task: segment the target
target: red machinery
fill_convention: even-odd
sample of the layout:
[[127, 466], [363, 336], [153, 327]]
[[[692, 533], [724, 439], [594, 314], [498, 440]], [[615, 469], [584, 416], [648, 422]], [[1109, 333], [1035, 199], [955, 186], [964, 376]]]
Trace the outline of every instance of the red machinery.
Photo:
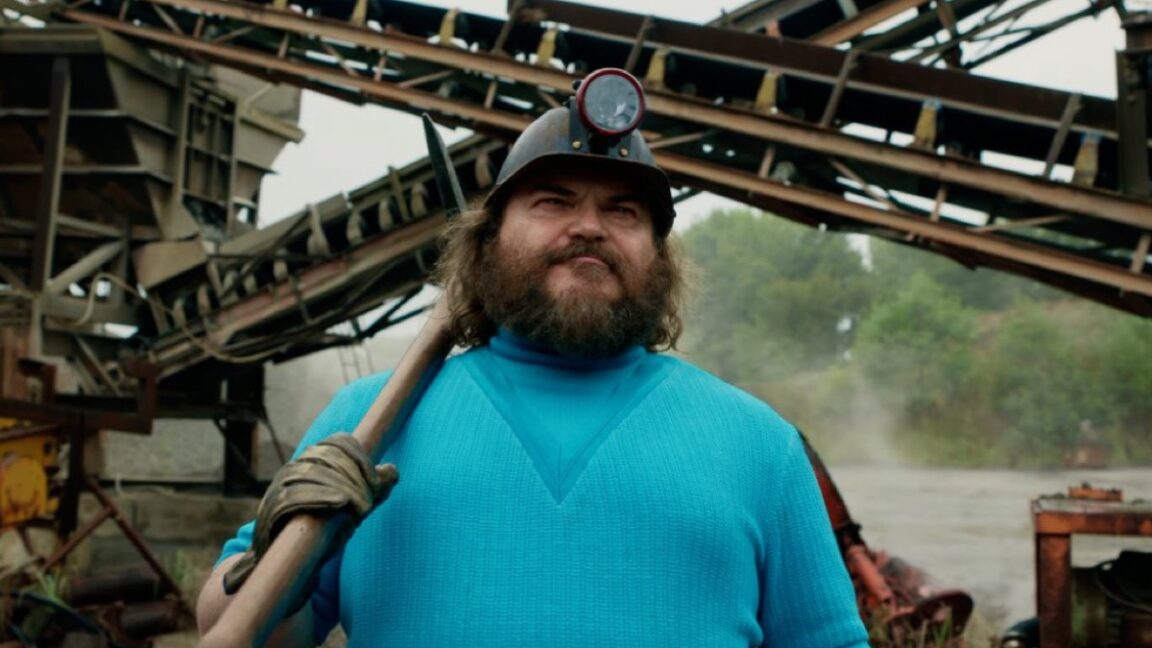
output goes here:
[[973, 599], [965, 592], [957, 590], [937, 590], [929, 585], [924, 572], [882, 551], [874, 551], [861, 539], [860, 525], [855, 522], [821, 458], [804, 438], [805, 448], [817, 478], [836, 538], [855, 589], [861, 615], [873, 630], [880, 629], [883, 634], [871, 637], [875, 645], [903, 645], [921, 638], [927, 638], [939, 645], [963, 646], [962, 635], [973, 610]]

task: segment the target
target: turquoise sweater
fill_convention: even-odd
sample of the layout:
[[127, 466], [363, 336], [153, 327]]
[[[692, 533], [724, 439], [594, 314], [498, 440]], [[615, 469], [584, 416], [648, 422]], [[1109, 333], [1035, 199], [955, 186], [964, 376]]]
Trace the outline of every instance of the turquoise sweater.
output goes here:
[[[449, 360], [384, 458], [400, 467], [401, 480], [389, 499], [366, 518], [340, 554], [327, 564], [312, 602], [320, 638], [339, 621], [348, 634], [350, 646], [730, 646], [819, 647], [866, 646], [866, 638], [810, 466], [796, 431], [765, 404], [680, 360], [635, 349], [601, 362], [563, 359], [501, 333], [492, 343]], [[315, 421], [300, 446], [355, 427], [387, 379], [381, 374], [347, 385]], [[222, 558], [243, 551], [251, 540], [251, 523], [225, 545]]]

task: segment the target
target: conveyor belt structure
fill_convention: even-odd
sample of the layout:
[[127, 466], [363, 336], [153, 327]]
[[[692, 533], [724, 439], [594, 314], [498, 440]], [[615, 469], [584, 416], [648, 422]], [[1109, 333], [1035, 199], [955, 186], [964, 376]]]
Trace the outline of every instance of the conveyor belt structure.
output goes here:
[[[650, 95], [645, 129], [660, 162], [685, 194], [705, 189], [828, 230], [862, 232], [924, 247], [974, 267], [985, 266], [1020, 274], [1138, 314], [1148, 315], [1152, 283], [1145, 266], [1152, 229], [1152, 205], [1147, 198], [1147, 140], [1127, 144], [1120, 136], [1115, 101], [977, 77], [960, 71], [922, 66], [857, 49], [843, 49], [712, 26], [708, 27], [551, 0], [520, 1], [505, 20], [398, 1], [358, 2], [351, 14], [327, 18], [312, 8], [202, 0], [140, 0], [133, 2], [81, 2], [51, 7], [57, 18], [102, 29], [185, 59], [229, 66], [257, 77], [410, 112], [429, 112], [443, 124], [470, 128], [483, 136], [462, 141], [455, 155], [472, 192], [483, 192], [504, 154], [504, 145], [541, 111], [564, 101], [584, 71], [605, 66], [625, 67], [644, 79]], [[146, 353], [168, 376], [206, 360], [281, 359], [340, 341], [323, 330], [390, 299], [405, 303], [427, 276], [440, 216], [427, 162], [418, 162], [363, 189], [307, 208], [281, 225], [218, 241], [206, 254], [150, 285], [153, 321]], [[826, 18], [818, 32], [845, 26], [852, 17]], [[998, 166], [1004, 158], [1032, 168], [1031, 174]], [[847, 32], [862, 43], [870, 37], [857, 21]], [[1131, 169], [1143, 165], [1143, 182], [1133, 182]], [[393, 312], [369, 327], [371, 331], [390, 324]]]

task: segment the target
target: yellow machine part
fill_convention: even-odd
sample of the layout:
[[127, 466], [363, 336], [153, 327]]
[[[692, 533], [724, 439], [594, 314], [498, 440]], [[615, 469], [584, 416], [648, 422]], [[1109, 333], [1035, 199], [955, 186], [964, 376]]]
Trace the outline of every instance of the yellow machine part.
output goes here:
[[48, 474], [58, 466], [59, 452], [59, 442], [52, 433], [44, 433], [0, 440], [0, 527], [10, 527], [33, 519], [49, 517], [57, 510], [58, 500], [50, 494]]

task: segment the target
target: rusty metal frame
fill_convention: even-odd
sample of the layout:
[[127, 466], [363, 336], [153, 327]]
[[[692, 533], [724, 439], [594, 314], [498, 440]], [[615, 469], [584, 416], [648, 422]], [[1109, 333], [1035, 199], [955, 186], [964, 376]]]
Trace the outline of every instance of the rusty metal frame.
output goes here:
[[[276, 285], [265, 288], [259, 293], [213, 313], [209, 324], [200, 332], [191, 329], [186, 331], [184, 336], [158, 348], [152, 354], [153, 361], [163, 368], [163, 375], [171, 375], [214, 354], [225, 354], [229, 342], [242, 331], [297, 309], [301, 305], [356, 283], [365, 276], [377, 272], [420, 251], [435, 241], [443, 224], [442, 214], [414, 221], [349, 252], [344, 256], [309, 268]], [[318, 325], [322, 329], [336, 322], [327, 317]]]
[[[1051, 207], [1060, 208], [1142, 228], [1152, 227], [1152, 204], [1111, 193], [1081, 188], [993, 169], [963, 160], [939, 157], [933, 154], [886, 145], [799, 123], [729, 108], [719, 108], [656, 91], [648, 96], [648, 107], [653, 113], [684, 118], [701, 127], [723, 124], [724, 130], [831, 155], [837, 155], [880, 164], [947, 182], [962, 184], [1014, 197], [1028, 197]], [[517, 133], [528, 120], [467, 105], [410, 88], [361, 78], [343, 79], [318, 66], [283, 60], [253, 52], [231, 50], [92, 15], [68, 11], [65, 17], [211, 57], [215, 60], [350, 85], [362, 93], [392, 103], [421, 106], [470, 120], [476, 124]], [[569, 87], [575, 76], [562, 71], [523, 65], [505, 58], [460, 50], [448, 50], [402, 36], [348, 33], [363, 31], [341, 23], [316, 25], [308, 18], [278, 14], [261, 24], [270, 28], [284, 28], [364, 44], [379, 38], [373, 45], [416, 58], [427, 58], [462, 70], [467, 69], [527, 83], [560, 89]], [[215, 0], [155, 0], [167, 4], [185, 3], [205, 11], [220, 3], [228, 7], [219, 11], [243, 17], [245, 9]], [[271, 9], [255, 13], [261, 17], [275, 13]]]
[[[1053, 182], [992, 169], [973, 163], [873, 142], [791, 121], [730, 108], [718, 108], [668, 93], [652, 92], [647, 105], [653, 113], [686, 119], [702, 127], [724, 124], [724, 130], [831, 155], [839, 155], [894, 167], [898, 170], [1018, 197], [1027, 196], [1051, 207], [1062, 208], [1139, 227], [1152, 227], [1152, 205], [1101, 191], [1084, 190]], [[440, 47], [402, 35], [380, 34], [341, 23], [306, 18], [294, 13], [264, 9], [254, 12], [246, 6], [214, 0], [153, 0], [157, 2], [252, 20], [267, 28], [292, 30], [299, 34], [312, 34], [431, 61], [460, 70], [471, 70], [524, 83], [562, 89], [569, 87], [575, 76], [559, 71], [524, 65], [503, 57]], [[352, 85], [358, 91], [385, 101], [407, 105], [425, 105], [446, 114], [466, 117], [476, 123], [511, 130], [518, 126], [495, 111], [475, 109], [455, 101], [425, 94], [403, 92], [410, 89], [396, 84], [368, 82], [361, 77], [340, 80], [314, 65], [286, 61], [253, 52], [226, 50], [195, 41], [91, 15], [65, 12], [65, 17], [217, 58], [221, 61]]]
[[[830, 129], [727, 107], [717, 107], [669, 93], [650, 92], [649, 108], [655, 114], [684, 121], [694, 130], [723, 123], [723, 131], [826, 155], [836, 155], [915, 174], [937, 182], [967, 186], [1001, 195], [1027, 199], [1050, 210], [1065, 210], [1145, 231], [1152, 227], [1152, 204], [1124, 196], [994, 169], [973, 162], [856, 138]], [[1140, 295], [1151, 295], [1149, 277], [1112, 265], [944, 223], [921, 222], [839, 199], [759, 179], [753, 184], [737, 170], [716, 168], [705, 162], [658, 150], [659, 161], [677, 176], [724, 184], [918, 237], [980, 251], [1009, 261], [1069, 275]], [[359, 75], [355, 77], [314, 63], [283, 59], [249, 50], [213, 45], [89, 14], [66, 12], [66, 16], [249, 69], [267, 69], [284, 76], [351, 87], [361, 94], [394, 106], [422, 106], [471, 124], [474, 128], [506, 137], [521, 130], [529, 118], [471, 105], [452, 99]], [[337, 22], [305, 18], [291, 13], [207, 0], [155, 0], [166, 5], [179, 6], [246, 19], [270, 29], [284, 29], [438, 63], [449, 68], [477, 72], [539, 87], [566, 88], [574, 77], [562, 71], [524, 65], [504, 57], [439, 46], [399, 34], [380, 34]], [[1066, 115], [1067, 97], [1063, 95], [1057, 127]]]
[[1152, 537], [1152, 506], [1068, 498], [1041, 498], [1033, 501], [1031, 507], [1035, 537], [1035, 567], [1041, 648], [1065, 648], [1070, 645], [1072, 636], [1071, 547], [1073, 534], [1119, 535]]
[[[1068, 93], [976, 76], [957, 71], [928, 68], [861, 51], [859, 68], [847, 87], [895, 96], [906, 96], [918, 102], [930, 98], [975, 112], [1052, 126], [1057, 123]], [[807, 42], [768, 37], [764, 35], [713, 29], [679, 21], [655, 19], [651, 43], [669, 47], [675, 52], [696, 54], [721, 61], [735, 61], [756, 69], [771, 68], [792, 76], [834, 83], [849, 52]], [[556, 0], [534, 0], [533, 5], [543, 13], [543, 18], [566, 24], [572, 29], [628, 43], [644, 16], [638, 14]], [[1109, 102], [1098, 97], [1086, 98], [1086, 109], [1076, 126], [1091, 131], [1114, 135]]]
[[42, 290], [52, 277], [56, 228], [56, 216], [59, 210], [60, 187], [62, 182], [64, 159], [63, 161], [71, 93], [71, 66], [67, 57], [59, 55], [53, 62], [51, 86], [49, 127], [44, 152], [44, 163], [41, 168], [41, 182], [38, 213], [38, 225], [35, 236], [33, 260], [30, 286], [33, 291]]
[[[1152, 315], [1152, 282], [1144, 262], [1152, 237], [1152, 203], [1130, 195], [1047, 180], [1052, 168], [1073, 149], [1064, 143], [1090, 134], [1111, 146], [1117, 138], [1115, 124], [1101, 116], [1114, 106], [1103, 100], [980, 79], [849, 52], [549, 0], [523, 0], [517, 6], [566, 25], [571, 34], [621, 50], [620, 64], [644, 68], [656, 51], [713, 65], [752, 70], [758, 83], [770, 70], [785, 102], [790, 83], [802, 82], [829, 90], [823, 112], [804, 121], [782, 112], [678, 93], [662, 82], [648, 94], [656, 160], [680, 183], [734, 197], [801, 222], [884, 235], [976, 264], [1014, 271], [1143, 315]], [[219, 179], [226, 184], [224, 229], [230, 245], [188, 262], [194, 272], [159, 278], [147, 288], [158, 331], [148, 351], [167, 379], [209, 360], [250, 361], [286, 358], [340, 341], [326, 338], [306, 343], [301, 336], [320, 332], [326, 325], [364, 312], [387, 297], [410, 294], [428, 269], [422, 262], [439, 230], [437, 208], [420, 178], [393, 172], [368, 194], [317, 207], [310, 227], [259, 243], [279, 248], [235, 246], [237, 160], [232, 160]], [[431, 110], [444, 123], [468, 126], [492, 138], [511, 139], [541, 110], [564, 100], [575, 74], [515, 60], [534, 51], [541, 28], [515, 9], [508, 19], [484, 25], [513, 56], [434, 44], [423, 35], [371, 29], [267, 6], [216, 0], [138, 0], [133, 9], [109, 16], [83, 1], [64, 8], [59, 15], [133, 37], [183, 56], [228, 65], [268, 80], [313, 88], [353, 102], [370, 101], [400, 110]], [[938, 98], [950, 110], [1053, 132], [1038, 154], [1046, 164], [1043, 178], [994, 169], [971, 159], [856, 137], [837, 130], [843, 119], [870, 92], [911, 104]], [[84, 276], [107, 261], [126, 263], [124, 233], [111, 226], [87, 229], [57, 214], [57, 227], [94, 238], [86, 258], [74, 258], [60, 277]], [[854, 38], [881, 14], [917, 0], [888, 0], [861, 6], [861, 12], [826, 29], [823, 37]], [[166, 135], [177, 143], [173, 178], [155, 178], [171, 185], [169, 212], [178, 210], [177, 195], [186, 193], [188, 134], [186, 127]], [[360, 210], [366, 207], [389, 225], [371, 238], [349, 236], [343, 250], [331, 245], [332, 227], [359, 231]], [[984, 224], [952, 221], [946, 205], [966, 205], [966, 199], [995, 205]], [[57, 294], [42, 299], [44, 312], [74, 319], [85, 313], [84, 301]], [[772, 180], [772, 165], [783, 161], [798, 165], [809, 177], [807, 186]], [[134, 317], [127, 305], [107, 303], [91, 311], [99, 319]], [[904, 204], [897, 193], [918, 182], [931, 207]], [[737, 141], [739, 165], [699, 151]], [[1035, 240], [1034, 232], [1081, 237], [1076, 242]], [[230, 109], [233, 141], [239, 129], [240, 105]], [[270, 325], [293, 332], [289, 340], [267, 335]], [[880, 201], [877, 206], [854, 202], [853, 192]], [[193, 91], [187, 79], [173, 78], [185, 97]], [[842, 177], [858, 182], [860, 189], [837, 187]], [[1145, 137], [1133, 149], [1147, 150]]]
[[162, 585], [175, 594], [180, 611], [191, 616], [193, 612], [182, 589], [167, 571], [142, 536], [129, 522], [115, 503], [94, 479], [86, 478], [81, 481], [85, 489], [92, 493], [102, 508], [78, 529], [68, 531], [66, 542], [44, 560], [41, 568], [46, 571], [65, 560], [69, 554], [95, 531], [101, 524], [110, 519], [118, 526], [125, 537], [133, 546], [155, 574]]
[[1126, 34], [1126, 49], [1116, 53], [1117, 86], [1118, 90], [1117, 107], [1118, 130], [1121, 134], [1120, 143], [1120, 186], [1126, 192], [1137, 196], [1148, 197], [1150, 193], [1148, 155], [1136, 144], [1143, 138], [1148, 138], [1150, 109], [1149, 87], [1152, 82], [1152, 74], [1147, 70], [1152, 58], [1152, 21], [1146, 13], [1129, 16], [1123, 23]]
[[839, 23], [832, 25], [805, 40], [813, 43], [832, 46], [851, 40], [870, 28], [903, 12], [927, 4], [929, 0], [888, 0], [878, 3]]

